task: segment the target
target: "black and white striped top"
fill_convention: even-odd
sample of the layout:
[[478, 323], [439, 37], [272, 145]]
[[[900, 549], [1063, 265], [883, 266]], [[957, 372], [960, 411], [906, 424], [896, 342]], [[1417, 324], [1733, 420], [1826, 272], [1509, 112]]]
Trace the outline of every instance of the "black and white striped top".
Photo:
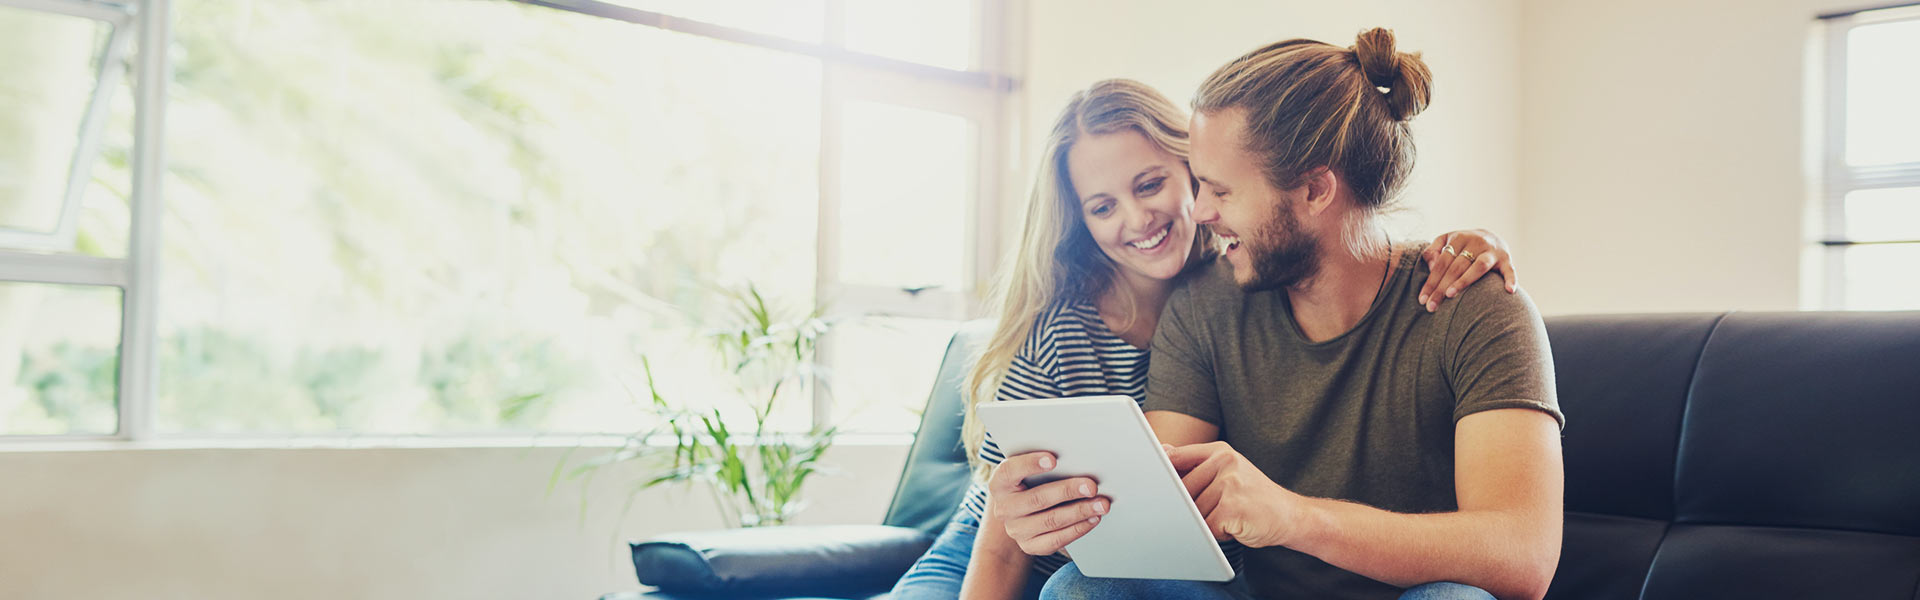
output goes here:
[[[1107, 395], [1126, 395], [1143, 404], [1147, 387], [1149, 351], [1132, 346], [1112, 332], [1101, 319], [1095, 306], [1089, 303], [1061, 303], [1049, 308], [1038, 317], [1022, 346], [1016, 353], [995, 395], [997, 401]], [[982, 484], [975, 483], [968, 490], [961, 507], [975, 517], [983, 519], [988, 495]], [[1057, 554], [1033, 559], [1035, 572], [1048, 576], [1070, 562], [1064, 555]], [[982, 460], [997, 465], [1006, 458], [990, 435], [983, 442], [979, 455]], [[1223, 541], [1222, 548], [1237, 573], [1241, 568], [1241, 545]]]

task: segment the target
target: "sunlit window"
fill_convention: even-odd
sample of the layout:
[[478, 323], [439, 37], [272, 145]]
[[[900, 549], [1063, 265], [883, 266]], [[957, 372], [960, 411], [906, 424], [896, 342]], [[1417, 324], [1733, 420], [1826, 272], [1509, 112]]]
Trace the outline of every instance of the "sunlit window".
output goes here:
[[1828, 309], [1920, 309], [1920, 279], [1907, 275], [1920, 260], [1920, 77], [1915, 76], [1915, 57], [1920, 57], [1920, 9], [1905, 8], [1861, 12], [1831, 17], [1828, 25], [1826, 171], [1823, 303]]
[[[980, 68], [983, 11], [975, 0], [912, 4], [810, 0], [581, 2], [569, 9], [501, 0], [173, 0], [164, 103], [156, 251], [129, 242], [141, 196], [129, 182], [140, 167], [135, 141], [136, 9], [80, 0], [36, 0], [23, 9], [0, 3], [0, 165], [0, 435], [126, 435], [126, 418], [157, 435], [404, 435], [631, 432], [647, 424], [645, 361], [663, 393], [691, 404], [715, 403], [736, 393], [707, 337], [732, 309], [721, 298], [747, 285], [793, 309], [824, 305], [838, 329], [823, 341], [823, 397], [801, 399], [773, 420], [782, 430], [831, 425], [850, 432], [910, 432], [949, 338], [977, 297], [981, 211], [1004, 76]], [[122, 388], [122, 364], [151, 364], [151, 387]], [[152, 290], [150, 318], [128, 297], [128, 290]]]

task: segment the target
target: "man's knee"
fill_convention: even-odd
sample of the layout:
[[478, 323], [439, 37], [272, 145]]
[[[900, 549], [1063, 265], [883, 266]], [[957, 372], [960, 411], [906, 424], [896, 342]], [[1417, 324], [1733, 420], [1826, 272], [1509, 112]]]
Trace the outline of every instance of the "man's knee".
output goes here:
[[1437, 582], [1416, 586], [1408, 589], [1400, 596], [1398, 600], [1494, 600], [1493, 596], [1480, 588], [1463, 584], [1448, 582]]

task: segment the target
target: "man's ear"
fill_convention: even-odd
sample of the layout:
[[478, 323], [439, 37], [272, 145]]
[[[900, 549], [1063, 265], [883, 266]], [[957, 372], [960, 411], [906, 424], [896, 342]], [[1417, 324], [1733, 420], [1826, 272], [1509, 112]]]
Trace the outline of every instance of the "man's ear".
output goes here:
[[1322, 166], [1309, 171], [1304, 177], [1302, 186], [1306, 189], [1304, 199], [1309, 215], [1317, 216], [1333, 205], [1338, 189], [1338, 178], [1330, 168]]

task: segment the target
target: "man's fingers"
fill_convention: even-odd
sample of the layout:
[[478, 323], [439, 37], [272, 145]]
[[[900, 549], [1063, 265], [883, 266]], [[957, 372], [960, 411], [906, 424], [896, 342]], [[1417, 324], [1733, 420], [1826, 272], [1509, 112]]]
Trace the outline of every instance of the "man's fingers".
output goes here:
[[1233, 539], [1232, 535], [1227, 531], [1226, 526], [1231, 520], [1235, 518], [1230, 509], [1216, 510], [1204, 519], [1210, 532], [1217, 541], [1225, 541]]
[[1212, 443], [1206, 444], [1196, 444], [1171, 448], [1166, 451], [1169, 461], [1178, 473], [1183, 474], [1204, 462], [1215, 452], [1216, 446]]
[[1223, 493], [1221, 486], [1210, 486], [1195, 496], [1195, 503], [1196, 507], [1202, 516], [1205, 517], [1212, 514], [1218, 506]]
[[1186, 473], [1181, 479], [1190, 497], [1197, 497], [1209, 488], [1220, 470], [1228, 461], [1228, 457], [1223, 454], [1215, 454], [1207, 460]]

